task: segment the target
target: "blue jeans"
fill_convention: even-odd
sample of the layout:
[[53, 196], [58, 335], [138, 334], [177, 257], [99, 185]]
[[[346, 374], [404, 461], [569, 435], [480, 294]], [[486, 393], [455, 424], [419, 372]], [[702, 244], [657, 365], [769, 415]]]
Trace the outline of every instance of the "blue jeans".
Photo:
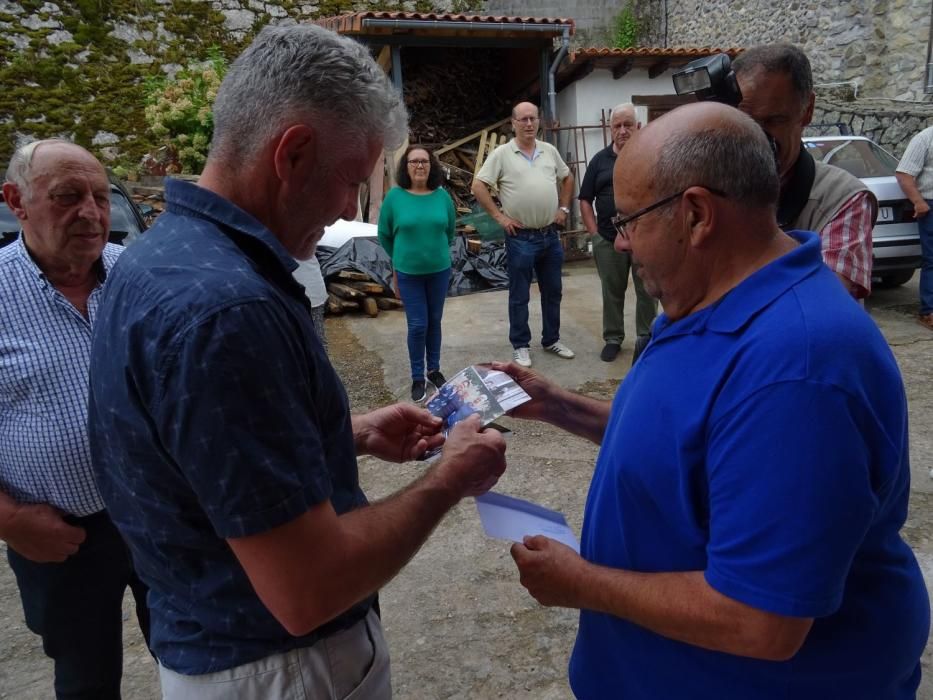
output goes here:
[[541, 232], [519, 229], [515, 235], [505, 237], [509, 279], [509, 340], [514, 348], [529, 347], [531, 334], [528, 322], [528, 306], [533, 273], [537, 276], [541, 300], [542, 318], [542, 345], [546, 347], [558, 341], [560, 337], [560, 305], [562, 297], [561, 271], [564, 255], [557, 227], [551, 226]]
[[408, 334], [407, 338], [412, 380], [421, 380], [425, 379], [425, 356], [427, 360], [427, 370], [440, 370], [440, 351], [442, 338], [441, 321], [452, 269], [448, 268], [439, 272], [425, 275], [412, 275], [397, 271], [399, 290], [407, 316]]
[[148, 644], [149, 616], [146, 601], [147, 588], [134, 573], [129, 550], [107, 514], [102, 512], [82, 518], [66, 517], [69, 522], [85, 529], [86, 538], [76, 553], [61, 563], [37, 563], [26, 559], [12, 549], [7, 549], [8, 560], [17, 580], [27, 627], [41, 637], [45, 653], [54, 661], [55, 693], [58, 700], [119, 700], [122, 671], [122, 604], [125, 590], [129, 585], [134, 595], [138, 622]]
[[920, 306], [920, 313], [924, 315], [933, 313], [933, 200], [926, 200], [931, 207], [931, 211], [918, 220], [922, 257], [922, 264], [919, 284]]

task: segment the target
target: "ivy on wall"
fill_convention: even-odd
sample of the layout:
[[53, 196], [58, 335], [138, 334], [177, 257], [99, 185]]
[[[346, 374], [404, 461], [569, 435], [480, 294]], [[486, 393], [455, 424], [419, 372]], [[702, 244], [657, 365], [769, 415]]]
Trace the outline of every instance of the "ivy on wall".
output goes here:
[[[173, 64], [180, 69], [211, 58], [210, 47], [218, 47], [220, 57], [231, 62], [272, 17], [258, 13], [253, 27], [238, 41], [224, 27], [225, 15], [203, 0], [20, 0], [21, 14], [0, 13], [0, 106], [0, 164], [8, 162], [19, 136], [37, 137], [66, 136], [111, 161], [111, 166], [135, 168], [141, 158], [162, 143], [149, 131], [144, 112], [147, 99], [145, 85], [166, 77], [162, 67]], [[372, 0], [364, 6], [373, 10], [412, 10], [426, 13], [434, 9], [431, 0]], [[315, 17], [336, 15], [360, 9], [356, 0], [320, 0]], [[279, 5], [292, 19], [307, 20], [296, 0], [265, 0], [267, 5]], [[98, 132], [110, 132], [120, 139], [116, 150], [91, 144]], [[55, 45], [48, 38], [60, 28], [70, 32], [72, 39]], [[483, 0], [455, 0], [463, 12], [481, 7]], [[27, 28], [22, 21], [31, 16], [56, 27]], [[118, 29], [126, 36], [127, 27], [136, 39], [129, 43], [113, 33]], [[49, 1], [56, 1], [59, 12], [49, 7]], [[244, 9], [252, 9], [246, 0], [242, 0]]]

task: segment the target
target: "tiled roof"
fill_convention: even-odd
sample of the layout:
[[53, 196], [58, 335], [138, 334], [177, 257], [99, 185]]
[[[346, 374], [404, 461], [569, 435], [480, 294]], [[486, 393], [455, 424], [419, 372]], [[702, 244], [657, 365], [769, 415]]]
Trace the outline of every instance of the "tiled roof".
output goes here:
[[479, 23], [493, 25], [515, 25], [514, 30], [521, 31], [522, 25], [569, 25], [573, 33], [574, 20], [566, 18], [520, 17], [478, 15], [422, 13], [414, 12], [383, 12], [367, 11], [319, 19], [316, 23], [329, 29], [346, 34], [358, 34], [364, 31], [363, 21], [367, 19], [414, 21], [423, 22], [425, 31], [432, 29], [432, 22]]
[[625, 49], [609, 48], [586, 47], [571, 52], [571, 61], [587, 58], [665, 58], [688, 59], [698, 58], [724, 52], [732, 58], [739, 54], [744, 49], [736, 47], [723, 48], [713, 47], [673, 47], [669, 48], [651, 47], [634, 47]]

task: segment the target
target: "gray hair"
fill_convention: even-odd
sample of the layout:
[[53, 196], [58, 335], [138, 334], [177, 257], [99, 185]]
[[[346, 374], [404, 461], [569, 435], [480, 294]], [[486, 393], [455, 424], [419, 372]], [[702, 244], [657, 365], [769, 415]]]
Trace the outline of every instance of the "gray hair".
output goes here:
[[49, 139], [29, 141], [17, 147], [12, 156], [6, 172], [6, 181], [16, 185], [23, 196], [28, 198], [30, 193], [32, 178], [32, 164], [35, 151], [39, 146], [57, 143], [75, 145], [70, 140], [59, 138], [49, 138]]
[[621, 103], [612, 108], [610, 115], [610, 121], [619, 111], [631, 111], [634, 118], [636, 114], [635, 109], [635, 105], [630, 102], [624, 102], [626, 103]]
[[664, 141], [658, 154], [653, 174], [655, 190], [659, 195], [677, 192], [697, 185], [721, 191], [731, 199], [750, 208], [765, 208], [776, 209], [780, 185], [776, 162], [765, 134], [752, 119], [736, 110], [735, 121], [721, 122], [714, 127], [691, 129], [676, 133]]
[[380, 138], [387, 149], [395, 149], [407, 136], [407, 113], [398, 92], [364, 46], [353, 40], [311, 23], [284, 27], [266, 26], [232, 65], [221, 84], [213, 109], [214, 129], [211, 152], [226, 160], [247, 158], [256, 154], [275, 133], [297, 117], [331, 120], [346, 129], [349, 135], [371, 139]]
[[731, 65], [737, 75], [742, 73], [760, 69], [768, 73], [781, 73], [788, 76], [795, 92], [803, 104], [807, 103], [813, 90], [813, 81], [810, 63], [805, 53], [799, 48], [791, 44], [781, 43], [755, 46], [742, 52]]

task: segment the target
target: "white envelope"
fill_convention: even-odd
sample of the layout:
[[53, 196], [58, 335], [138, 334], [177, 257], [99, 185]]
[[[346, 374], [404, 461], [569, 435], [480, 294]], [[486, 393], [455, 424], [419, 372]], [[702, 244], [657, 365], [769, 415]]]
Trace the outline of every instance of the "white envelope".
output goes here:
[[569, 546], [579, 554], [579, 543], [562, 514], [528, 501], [492, 492], [475, 498], [477, 509], [486, 534], [491, 537], [522, 543], [524, 536], [543, 535]]

